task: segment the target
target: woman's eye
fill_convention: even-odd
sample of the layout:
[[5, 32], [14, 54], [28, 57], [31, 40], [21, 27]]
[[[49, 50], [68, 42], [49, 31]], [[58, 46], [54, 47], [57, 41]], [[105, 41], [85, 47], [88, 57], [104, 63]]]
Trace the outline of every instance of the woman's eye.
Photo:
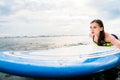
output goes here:
[[89, 28], [92, 29], [92, 27]]
[[96, 29], [96, 26], [92, 27], [95, 29]]

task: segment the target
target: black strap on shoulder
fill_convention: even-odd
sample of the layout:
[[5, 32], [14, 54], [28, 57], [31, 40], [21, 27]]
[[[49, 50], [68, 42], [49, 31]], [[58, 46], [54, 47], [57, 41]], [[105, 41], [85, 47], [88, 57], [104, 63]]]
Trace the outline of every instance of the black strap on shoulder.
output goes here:
[[114, 34], [110, 34], [113, 36], [117, 39], [120, 39]]

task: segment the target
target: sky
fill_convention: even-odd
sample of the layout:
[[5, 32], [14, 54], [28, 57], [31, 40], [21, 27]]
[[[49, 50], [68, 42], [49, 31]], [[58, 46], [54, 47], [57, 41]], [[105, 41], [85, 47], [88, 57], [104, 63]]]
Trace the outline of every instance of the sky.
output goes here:
[[105, 31], [108, 32], [118, 34], [120, 34], [120, 27], [119, 29], [120, 23], [120, 4], [119, 6], [120, 0], [0, 0], [0, 36], [23, 36], [28, 35], [28, 36], [47, 35], [85, 35], [89, 34], [90, 28], [90, 22], [95, 19], [101, 19], [104, 23], [105, 27]]

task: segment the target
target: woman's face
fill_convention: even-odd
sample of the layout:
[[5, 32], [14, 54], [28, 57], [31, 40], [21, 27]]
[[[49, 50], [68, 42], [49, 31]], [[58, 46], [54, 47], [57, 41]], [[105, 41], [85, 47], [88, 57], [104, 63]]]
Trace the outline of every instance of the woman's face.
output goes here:
[[103, 29], [103, 27], [100, 27], [98, 23], [94, 22], [92, 24], [91, 22], [90, 28], [91, 34], [94, 35], [99, 35], [100, 31], [104, 30]]

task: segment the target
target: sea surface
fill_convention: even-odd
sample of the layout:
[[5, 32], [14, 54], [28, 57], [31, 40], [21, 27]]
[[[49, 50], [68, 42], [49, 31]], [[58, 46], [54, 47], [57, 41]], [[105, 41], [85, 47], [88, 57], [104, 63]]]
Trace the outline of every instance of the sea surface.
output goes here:
[[10, 50], [19, 51], [23, 50], [21, 51], [26, 50], [40, 50], [47, 49], [45, 50], [50, 49], [65, 47], [76, 46], [84, 44], [88, 44], [90, 42], [88, 41], [89, 37], [87, 36], [42, 36], [38, 37], [40, 36], [29, 37], [25, 36], [26, 37], [1, 37], [0, 40], [0, 50], [6, 50], [4, 51], [8, 50], [6, 51]]
[[[28, 36], [20, 37], [16, 36], [18, 37], [1, 37], [0, 40], [0, 50], [9, 51], [24, 51], [39, 50], [45, 50], [57, 48], [68, 47], [74, 46], [85, 45], [90, 44], [92, 40], [87, 36]], [[54, 79], [39, 79], [24, 77], [13, 75], [4, 73], [0, 73], [0, 80], [56, 80]], [[119, 78], [116, 79], [119, 80]]]

